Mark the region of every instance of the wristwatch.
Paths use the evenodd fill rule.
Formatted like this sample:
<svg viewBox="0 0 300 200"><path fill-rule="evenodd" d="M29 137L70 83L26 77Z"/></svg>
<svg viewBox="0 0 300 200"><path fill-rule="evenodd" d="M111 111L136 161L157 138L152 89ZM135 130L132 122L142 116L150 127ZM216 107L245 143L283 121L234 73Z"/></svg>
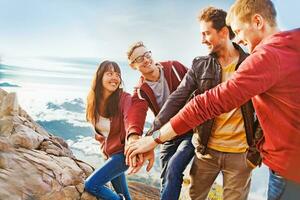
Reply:
<svg viewBox="0 0 300 200"><path fill-rule="evenodd" d="M162 144L165 143L161 141L160 137L161 133L160 130L157 130L153 132L152 137L157 144Z"/></svg>

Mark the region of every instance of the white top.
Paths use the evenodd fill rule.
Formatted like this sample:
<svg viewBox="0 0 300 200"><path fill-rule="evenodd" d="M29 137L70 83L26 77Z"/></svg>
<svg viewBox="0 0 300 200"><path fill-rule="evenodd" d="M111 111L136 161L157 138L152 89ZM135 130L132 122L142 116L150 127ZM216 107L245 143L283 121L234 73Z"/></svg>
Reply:
<svg viewBox="0 0 300 200"><path fill-rule="evenodd" d="M96 129L105 137L107 137L109 135L110 129L110 120L111 119L107 118L100 116L98 122L96 124Z"/></svg>
<svg viewBox="0 0 300 200"><path fill-rule="evenodd" d="M165 78L163 69L159 66L160 73L160 77L158 81L154 82L145 80L145 81L149 86L152 90L156 98L157 103L160 109L161 109L163 105L166 101L170 93L169 87L166 79Z"/></svg>

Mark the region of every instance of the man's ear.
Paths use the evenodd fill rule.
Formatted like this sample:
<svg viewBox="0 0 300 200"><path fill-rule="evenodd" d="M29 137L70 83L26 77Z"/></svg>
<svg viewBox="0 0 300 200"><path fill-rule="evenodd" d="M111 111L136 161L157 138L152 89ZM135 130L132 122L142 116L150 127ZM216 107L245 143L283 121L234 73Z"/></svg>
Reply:
<svg viewBox="0 0 300 200"><path fill-rule="evenodd" d="M230 39L229 30L227 26L223 26L225 27L222 27L220 31L223 37L226 38L228 36Z"/></svg>
<svg viewBox="0 0 300 200"><path fill-rule="evenodd" d="M253 14L252 21L254 25L255 25L257 29L261 30L263 27L265 22L264 18L260 15L259 14L255 14L254 16Z"/></svg>

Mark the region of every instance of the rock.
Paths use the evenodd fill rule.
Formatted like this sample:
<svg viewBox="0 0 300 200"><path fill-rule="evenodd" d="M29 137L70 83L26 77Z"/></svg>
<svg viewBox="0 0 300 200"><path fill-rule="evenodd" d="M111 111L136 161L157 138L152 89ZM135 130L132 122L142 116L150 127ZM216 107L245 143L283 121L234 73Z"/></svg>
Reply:
<svg viewBox="0 0 300 200"><path fill-rule="evenodd" d="M79 160L76 161L78 162L76 162L78 166L82 169L87 177L91 174L92 174L92 173L94 170L94 168L86 163L83 162Z"/></svg>
<svg viewBox="0 0 300 200"><path fill-rule="evenodd" d="M78 191L75 186L67 186L69 187L65 187L63 190L64 195L64 199L69 200L80 200L80 196L81 196L79 192Z"/></svg>
<svg viewBox="0 0 300 200"><path fill-rule="evenodd" d="M6 95L9 93L4 90L0 88L0 104L2 100L5 96L8 96Z"/></svg>
<svg viewBox="0 0 300 200"><path fill-rule="evenodd" d="M97 200L97 198L86 192L85 192L81 195L81 199L79 200Z"/></svg>
<svg viewBox="0 0 300 200"><path fill-rule="evenodd" d="M0 200L97 200L96 198L84 191L84 181L95 169L88 164L75 158L75 157L65 141L61 138L51 135L35 122L17 103L17 98L15 93L8 93L0 88ZM133 182L128 184L133 200L147 199L152 200L159 199L159 190L143 184Z"/></svg>
<svg viewBox="0 0 300 200"><path fill-rule="evenodd" d="M50 134L43 128L30 117L22 108L19 108L18 118L22 120L23 122L21 123L29 127L30 128L31 128L36 132L40 134L41 135L50 137L48 136L52 135Z"/></svg>
<svg viewBox="0 0 300 200"><path fill-rule="evenodd" d="M0 117L10 115L12 116L17 114L19 110L19 108L16 93L10 93L6 95L3 95L1 100L0 103Z"/></svg>
<svg viewBox="0 0 300 200"><path fill-rule="evenodd" d="M1 169L9 168L10 166L10 158L11 152L15 151L14 150L14 149L7 138L4 137L0 137L0 169L3 168Z"/></svg>
<svg viewBox="0 0 300 200"><path fill-rule="evenodd" d="M142 183L135 182L131 182L130 181L129 186L130 193L134 200L159 200L159 191L158 189L147 185Z"/></svg>
<svg viewBox="0 0 300 200"><path fill-rule="evenodd" d="M51 199L55 200L62 199L80 199L84 191L84 181L92 169L89 169L88 165L80 161L76 160L73 154L65 141L48 133L41 127L23 110L18 106L16 93L8 93L0 89L0 156L0 199L24 200L31 199Z"/></svg>
<svg viewBox="0 0 300 200"><path fill-rule="evenodd" d="M10 136L13 130L13 123L14 125L13 121L13 117L11 116L5 116L0 119L0 136L6 137Z"/></svg>
<svg viewBox="0 0 300 200"><path fill-rule="evenodd" d="M13 151L14 149L11 145L9 141L6 137L0 137L0 153L9 152L9 151Z"/></svg>
<svg viewBox="0 0 300 200"><path fill-rule="evenodd" d="M53 136L51 136L49 137L44 139L41 144L40 143L39 149L44 151L50 154L58 156L65 156L75 158L72 152L68 147L67 143L62 140L61 138Z"/></svg>
<svg viewBox="0 0 300 200"><path fill-rule="evenodd" d="M36 123L34 128L36 129L34 129L35 131L36 132L40 134L41 135L45 136L49 136L49 132L48 134L47 131L39 125L37 124Z"/></svg>
<svg viewBox="0 0 300 200"><path fill-rule="evenodd" d="M85 184L81 183L77 185L76 184L76 188L79 193L83 193L84 191L84 185Z"/></svg>
<svg viewBox="0 0 300 200"><path fill-rule="evenodd" d="M41 142L44 140L44 136L42 136L37 133L32 129L31 129L24 125L20 124L16 124L15 126L14 124L14 133L9 137L12 144L13 144L17 147L21 147L29 149L35 149L39 147Z"/></svg>

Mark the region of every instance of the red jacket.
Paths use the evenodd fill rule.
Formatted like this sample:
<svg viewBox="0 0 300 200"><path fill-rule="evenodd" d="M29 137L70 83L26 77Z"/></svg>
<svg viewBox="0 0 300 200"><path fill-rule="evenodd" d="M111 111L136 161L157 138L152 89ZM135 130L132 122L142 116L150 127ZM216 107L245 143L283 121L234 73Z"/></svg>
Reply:
<svg viewBox="0 0 300 200"><path fill-rule="evenodd" d="M155 116L159 113L160 109L156 100L156 98L152 90L147 83L144 82L144 78L141 76L139 83L135 88L132 98L132 105L128 117L128 129L127 131L128 135L132 133L142 135L147 112L149 106ZM175 91L187 71L186 67L177 61L168 61L166 62L159 62L162 66L164 71L164 75L169 87L170 94Z"/></svg>
<svg viewBox="0 0 300 200"><path fill-rule="evenodd" d="M181 134L190 129L222 113L227 112L243 104L251 98L252 98L257 115L264 133L265 140L260 145L264 163L282 176L286 178L300 183L300 112L300 28L296 30L276 33L266 38L258 44L252 53L240 66L233 78L202 94L197 96L184 107L175 117L171 119L171 124L176 133Z"/></svg>
<svg viewBox="0 0 300 200"><path fill-rule="evenodd" d="M96 132L95 137L100 143L101 149L104 155L108 157L109 157L113 154L119 153L123 151L124 151L126 132L128 124L127 115L128 117L128 111L130 107L131 103L131 95L125 92L122 92L119 104L120 113L119 111L116 116L112 117L110 120L110 131L108 137L106 138L98 131L95 129Z"/></svg>

